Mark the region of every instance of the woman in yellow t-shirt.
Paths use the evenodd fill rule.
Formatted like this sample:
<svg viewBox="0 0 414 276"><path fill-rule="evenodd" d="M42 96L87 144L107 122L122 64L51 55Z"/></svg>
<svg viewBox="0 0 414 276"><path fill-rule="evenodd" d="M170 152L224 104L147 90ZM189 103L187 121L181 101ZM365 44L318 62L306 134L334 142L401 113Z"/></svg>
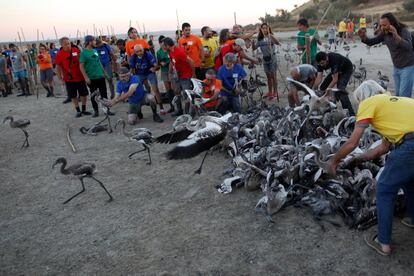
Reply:
<svg viewBox="0 0 414 276"><path fill-rule="evenodd" d="M330 160L329 173L334 175L339 162L356 148L366 129L370 125L384 137L380 145L352 158L346 162L348 166L375 159L389 152L387 160L375 186L376 192L376 203L378 223L378 234L365 237L365 243L383 256L391 255L391 250L390 246L395 200L400 189L403 189L409 216L403 219L401 223L410 228L414 228L414 144L414 99L384 95L384 89L375 82L371 80L363 83L356 89L355 96L360 103L354 130L350 137Z"/></svg>

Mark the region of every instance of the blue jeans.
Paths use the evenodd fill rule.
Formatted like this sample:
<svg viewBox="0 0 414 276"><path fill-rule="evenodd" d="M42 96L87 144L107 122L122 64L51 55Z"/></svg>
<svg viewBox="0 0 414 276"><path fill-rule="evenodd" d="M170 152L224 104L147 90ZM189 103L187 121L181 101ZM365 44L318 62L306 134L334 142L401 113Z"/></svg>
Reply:
<svg viewBox="0 0 414 276"><path fill-rule="evenodd" d="M154 86L158 84L157 79L156 73L152 72L147 75L137 75L138 78L141 83L143 83L147 79L150 84L150 85Z"/></svg>
<svg viewBox="0 0 414 276"><path fill-rule="evenodd" d="M381 244L389 245L391 240L392 225L393 219L395 201L399 190L401 187L403 189L406 200L407 209L413 224L414 222L414 141L414 137L410 137L411 139L407 138L401 145L396 146L389 155L382 173L379 178L376 189L377 212L378 220L378 239Z"/></svg>
<svg viewBox="0 0 414 276"><path fill-rule="evenodd" d="M228 95L230 94L224 92L220 92L220 96L221 102L218 108L219 112L222 114L223 114L228 111L234 112L241 113L241 107L240 96L238 95L236 96L232 95Z"/></svg>
<svg viewBox="0 0 414 276"><path fill-rule="evenodd" d="M393 77L394 77L396 96L408 97L411 98L414 81L414 65L405 67L401 68L398 68L394 67Z"/></svg>

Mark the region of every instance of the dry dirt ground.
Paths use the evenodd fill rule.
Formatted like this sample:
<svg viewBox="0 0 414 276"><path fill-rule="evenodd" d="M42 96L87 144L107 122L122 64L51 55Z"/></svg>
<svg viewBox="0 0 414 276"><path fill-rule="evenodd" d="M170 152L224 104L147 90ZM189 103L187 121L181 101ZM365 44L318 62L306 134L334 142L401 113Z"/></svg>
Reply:
<svg viewBox="0 0 414 276"><path fill-rule="evenodd" d="M15 95L0 99L0 119L8 115L30 119L30 147L20 150L20 145L23 141L23 133L4 124L0 126L0 275L238 275L410 275L414 269L413 259L414 253L413 231L404 227L395 219L393 234L394 251L392 257L380 257L365 245L363 238L364 234L374 232L375 228L363 233L327 225L325 232L314 222L308 210L291 207L274 216L275 224L270 224L254 211L254 207L261 193L239 189L228 195L219 194L213 187L223 181L223 170L230 167L230 160L224 153L216 152L209 156L201 175L194 175L202 156L182 161L167 161L163 154L172 146L156 145L152 147L153 165L146 165L146 154L141 154L130 160L126 156L138 146L118 132L102 133L95 137L84 136L78 131L79 127L89 125L96 121L89 117L75 118L71 105L61 105L61 99L45 98L43 90L40 97L16 98ZM60 156L66 157L70 164L77 161L96 162L98 169L97 178L103 181L115 200L109 203L103 190L93 181L86 179L86 192L65 205L61 203L80 190L80 184L76 177L60 175L58 168L51 170L52 163ZM155 136L169 130L173 119L167 116L164 124L155 124L150 117L149 109L145 108L144 118L137 126L150 128ZM73 154L65 138L67 125L72 126L72 139L78 151ZM116 114L112 119L126 118L127 105L114 107ZM377 68L371 63L370 75L375 76ZM382 48L383 56L389 57L387 51ZM389 68L389 63L381 66Z"/></svg>

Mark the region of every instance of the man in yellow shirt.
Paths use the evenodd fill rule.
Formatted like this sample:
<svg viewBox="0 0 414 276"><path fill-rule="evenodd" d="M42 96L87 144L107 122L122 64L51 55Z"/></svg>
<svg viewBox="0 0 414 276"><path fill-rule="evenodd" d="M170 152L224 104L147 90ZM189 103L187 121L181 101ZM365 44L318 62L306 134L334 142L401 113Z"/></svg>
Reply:
<svg viewBox="0 0 414 276"><path fill-rule="evenodd" d="M406 200L407 209L410 217L404 218L401 222L410 228L414 228L414 119L414 99L403 97L398 97L381 94L385 91L373 81L365 81L355 92L355 96L360 103L354 131L349 139L330 160L330 174L335 174L338 163L359 145L359 141L368 125L372 125L383 137L382 143L375 148L353 158L353 161L360 162L372 160L390 151L385 165L376 185L376 196L378 227L378 234L371 237L365 237L366 243L380 254L386 256L392 252L390 246L395 199L401 187L403 189Z"/></svg>
<svg viewBox="0 0 414 276"><path fill-rule="evenodd" d="M346 22L346 18L345 18L339 23L338 28L339 40L338 45L341 45L344 39L346 32L346 26L347 26Z"/></svg>
<svg viewBox="0 0 414 276"><path fill-rule="evenodd" d="M366 24L366 17L365 19L364 15L362 15L359 20L359 28L362 29L366 29L367 25Z"/></svg>
<svg viewBox="0 0 414 276"><path fill-rule="evenodd" d="M202 36L201 40L204 52L204 63L202 63L201 68L201 73L203 77L202 79L205 79L205 76L208 69L213 69L214 67L215 53L218 46L217 40L212 37L212 31L210 27L206 26L204 26L201 30Z"/></svg>

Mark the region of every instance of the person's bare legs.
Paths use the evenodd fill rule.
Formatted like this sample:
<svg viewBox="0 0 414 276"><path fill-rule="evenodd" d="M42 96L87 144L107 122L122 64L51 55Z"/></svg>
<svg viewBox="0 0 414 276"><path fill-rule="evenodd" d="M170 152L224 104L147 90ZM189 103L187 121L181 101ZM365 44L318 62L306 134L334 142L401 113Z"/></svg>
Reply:
<svg viewBox="0 0 414 276"><path fill-rule="evenodd" d="M270 97L268 98L273 97L273 85L272 74L270 73L266 73L268 88L268 93L264 96Z"/></svg>
<svg viewBox="0 0 414 276"><path fill-rule="evenodd" d="M162 99L157 85L155 84L156 85L151 85L151 87L154 92L156 100L156 103L157 101L160 107L160 109L165 109L163 108Z"/></svg>

